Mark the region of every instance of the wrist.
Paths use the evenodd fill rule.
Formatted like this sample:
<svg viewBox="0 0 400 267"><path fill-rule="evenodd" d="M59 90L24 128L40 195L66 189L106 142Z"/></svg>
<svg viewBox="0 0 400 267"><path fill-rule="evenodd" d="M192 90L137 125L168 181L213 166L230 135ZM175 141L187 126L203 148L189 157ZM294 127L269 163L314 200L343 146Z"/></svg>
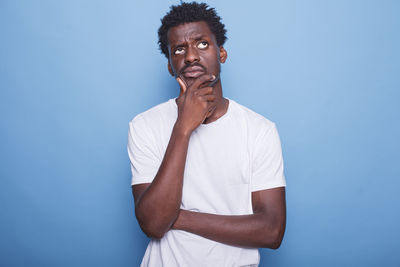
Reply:
<svg viewBox="0 0 400 267"><path fill-rule="evenodd" d="M185 220L187 213L187 211L181 209L176 220L173 225L172 228L178 230L184 230Z"/></svg>
<svg viewBox="0 0 400 267"><path fill-rule="evenodd" d="M185 138L190 138L190 136L192 132L192 130L191 130L186 127L185 127L177 120L174 126L173 131L174 132L180 136L180 137Z"/></svg>

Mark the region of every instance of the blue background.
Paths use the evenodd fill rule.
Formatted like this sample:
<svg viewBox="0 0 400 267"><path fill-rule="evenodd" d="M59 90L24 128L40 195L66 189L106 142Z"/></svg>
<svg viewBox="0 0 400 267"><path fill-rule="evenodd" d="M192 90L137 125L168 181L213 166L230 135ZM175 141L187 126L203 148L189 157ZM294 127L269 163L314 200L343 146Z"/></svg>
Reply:
<svg viewBox="0 0 400 267"><path fill-rule="evenodd" d="M137 114L178 94L178 86L168 73L166 59L158 52L156 31L160 25L160 19L176 1L21 1L1 0L0 5L0 156L1 164L0 209L0 266L139 266L148 240L140 229L134 216L130 184L130 168L126 150L128 122ZM228 30L228 59L222 70L223 87L225 95L276 122L281 136L286 169L288 220L284 242L278 251L261 249L261 266L400 266L399 159L400 20L400 1L208 1L220 14Z"/></svg>

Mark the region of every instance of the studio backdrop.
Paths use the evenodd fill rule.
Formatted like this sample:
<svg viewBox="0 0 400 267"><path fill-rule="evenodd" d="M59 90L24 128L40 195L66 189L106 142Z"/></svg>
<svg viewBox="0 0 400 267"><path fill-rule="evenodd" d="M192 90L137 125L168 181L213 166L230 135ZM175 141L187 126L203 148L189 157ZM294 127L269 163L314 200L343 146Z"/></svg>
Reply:
<svg viewBox="0 0 400 267"><path fill-rule="evenodd" d="M11 267L78 266L139 266L148 241L136 222L130 184L131 175L126 147L129 122L135 115L178 95L179 87L168 72L166 58L158 51L157 32L161 18L176 1L49 1L1 0L0 5L0 224L0 266ZM238 1L216 0L206 2L216 9L227 29L228 40L225 46L229 56L222 68L221 78L225 96L261 114L276 123L282 142L287 184L287 226L283 243L278 250L261 249L261 266L400 266L399 195L400 180L399 157L400 143L399 109L400 69L400 1L381 1Z"/></svg>

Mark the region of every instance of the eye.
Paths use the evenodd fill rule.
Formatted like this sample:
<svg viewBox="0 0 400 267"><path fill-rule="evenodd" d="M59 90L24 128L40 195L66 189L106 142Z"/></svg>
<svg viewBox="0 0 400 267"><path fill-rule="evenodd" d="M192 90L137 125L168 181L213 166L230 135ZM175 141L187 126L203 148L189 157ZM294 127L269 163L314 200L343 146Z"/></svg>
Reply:
<svg viewBox="0 0 400 267"><path fill-rule="evenodd" d="M208 47L208 43L205 41L203 41L199 43L198 46L199 49L204 49Z"/></svg>
<svg viewBox="0 0 400 267"><path fill-rule="evenodd" d="M177 47L174 52L175 55L179 55L184 53L184 49L181 47Z"/></svg>

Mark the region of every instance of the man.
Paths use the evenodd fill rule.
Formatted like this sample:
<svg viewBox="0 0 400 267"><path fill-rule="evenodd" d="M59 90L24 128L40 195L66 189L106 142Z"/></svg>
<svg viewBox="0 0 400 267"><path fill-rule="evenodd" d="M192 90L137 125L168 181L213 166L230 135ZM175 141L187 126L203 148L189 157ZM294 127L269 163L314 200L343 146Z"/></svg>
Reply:
<svg viewBox="0 0 400 267"><path fill-rule="evenodd" d="M132 170L132 186L135 203L135 214L144 233L151 238L142 262L142 266L257 266L259 262L258 247L277 249L280 245L285 231L285 182L279 137L274 123L233 101L223 97L219 65L227 60L227 52L223 47L226 31L215 11L206 5L193 2L172 6L170 11L162 20L162 25L159 30L159 41L160 49L168 59L168 70L176 79L180 87L179 97L172 99L136 116L130 123L128 149Z"/></svg>

